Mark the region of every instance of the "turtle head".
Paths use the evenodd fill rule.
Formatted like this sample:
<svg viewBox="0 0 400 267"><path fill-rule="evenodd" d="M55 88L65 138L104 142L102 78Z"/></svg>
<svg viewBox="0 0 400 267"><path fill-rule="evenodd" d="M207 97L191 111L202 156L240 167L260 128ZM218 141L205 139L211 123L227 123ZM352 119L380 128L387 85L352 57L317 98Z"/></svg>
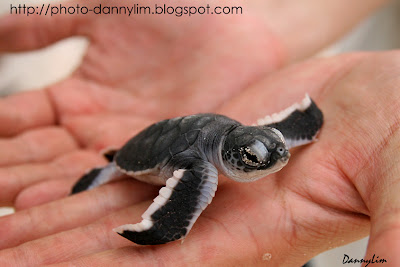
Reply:
<svg viewBox="0 0 400 267"><path fill-rule="evenodd" d="M280 131L274 128L263 126L239 126L229 133L225 139L221 153L222 158L223 172L230 178L236 181L243 182L248 182L256 180L278 171L286 165L289 159L290 155L283 136Z"/></svg>

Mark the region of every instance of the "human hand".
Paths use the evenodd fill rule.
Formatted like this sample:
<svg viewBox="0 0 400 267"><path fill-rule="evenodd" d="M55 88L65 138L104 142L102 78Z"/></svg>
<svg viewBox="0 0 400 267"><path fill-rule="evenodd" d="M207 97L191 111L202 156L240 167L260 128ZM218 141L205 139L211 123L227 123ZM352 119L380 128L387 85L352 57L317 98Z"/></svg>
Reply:
<svg viewBox="0 0 400 267"><path fill-rule="evenodd" d="M398 220L398 171L396 150L400 143L398 132L399 112L398 70L399 52L382 54L350 55L327 59L314 60L286 68L268 76L225 105L218 111L249 123L262 115L265 110L271 112L300 98L306 91L310 93L324 112L325 120L318 142L293 151L289 164L279 172L253 183L241 184L222 177L214 201L200 217L183 244L176 242L154 247L136 246L115 234L111 229L122 224L140 221L140 216L157 192L154 188L131 179L105 185L96 189L25 210L0 219L2 242L0 255L3 264L48 264L65 262L80 265L108 265L115 262L124 263L139 262L144 265L157 264L161 261L166 264L176 264L178 258L181 265L193 263L209 265L263 265L263 260L269 260L270 264L282 266L297 266L324 250L356 240L368 234L371 227L368 255L376 254L396 265L398 248L395 225ZM276 94L278 87L281 94Z"/></svg>
<svg viewBox="0 0 400 267"><path fill-rule="evenodd" d="M12 196L5 196L5 201L10 201L18 195L17 207L25 208L63 196L70 188L69 186L83 170L94 164L102 164L102 159L97 154L86 150L98 150L110 145L118 145L146 125L162 117L199 111L215 111L217 107L240 92L244 86L238 86L237 92L229 92L225 99L212 98L215 102L206 101L207 105L197 102L202 97L202 90L198 90L200 98L187 96L191 105L170 111L170 107L175 103L176 99L164 100L157 99L152 102L137 101L140 97L140 88L127 92L131 87L131 83L114 84L113 76L103 81L95 79L96 75L82 74L81 69L70 79L51 88L46 92L31 93L5 100L2 106L6 110L19 105L33 105L28 109L30 117L24 110L12 112L14 120L18 115L23 119L18 125L5 114L4 120L8 119L11 124L4 124L3 135L9 135L20 134L13 143L8 140L4 144L9 145L7 151L15 151L14 158L9 155L4 155L4 160L9 160L2 165L22 164L18 166L3 168L5 177L14 176L21 178L4 180L8 192L16 192ZM38 253L31 260L43 259L47 262L67 260L112 248L118 247L128 244L114 239L115 234L111 232L104 235L110 234L111 241L109 245L102 243L109 239L99 240L92 240L98 231L108 231L105 224L116 226L117 214L113 214L93 224L88 224L109 213L153 197L155 192L149 186L129 181L125 181L120 184L108 185L103 188L86 194L87 198L70 198L61 200L21 212L5 218L2 222L4 231L4 246L12 246L64 230L77 228L71 232L62 233L37 240L11 250L5 250L3 255L8 255L17 251L37 251L32 249L33 244L37 245ZM231 106L216 110L228 114L234 114L237 110L242 112L233 117L249 123L259 115L263 116L270 111L277 111L278 103L270 104L268 111L263 102L262 108L240 109L241 105L248 104L245 98L240 97L230 100ZM55 242L60 239L69 242L72 247L81 241L87 240L86 247L80 251L70 247L57 247L58 252L46 242ZM44 144L49 139L57 140L52 146L26 150L32 153L28 158L24 150L27 146L17 146L22 143L34 145L39 142ZM121 250L103 252L111 257L130 251L127 256L136 256L144 248L134 248L137 252L131 252L132 248L126 248ZM138 206L134 206L135 211L131 215L121 216L118 220L121 224L134 221L140 214L136 210L143 211ZM38 223L43 218L49 208L60 213L48 213L48 225L33 223L30 227L26 227L26 219L31 218ZM224 188L222 183L219 189L219 194L227 194L236 192L228 184ZM115 190L114 193L107 193L107 197L114 195L112 199L103 199L106 203L101 201L105 192L101 190ZM247 83L260 77L264 71L263 69L259 74L254 76L247 74ZM207 250L208 243L199 241L192 244L190 250L202 243ZM298 100L303 92L308 90L295 90L298 98L291 97L293 101ZM176 249L177 245L163 249L153 255ZM200 78L205 76L199 76L198 88L207 89L208 84L201 84ZM171 113L157 113L156 107L161 107ZM162 83L153 91L149 89L150 93L164 90ZM178 94L187 92L183 86L178 86ZM200 224L206 225L202 228L207 234L207 222L199 222L195 225ZM205 255L205 252L197 254L187 254L187 257ZM132 199L132 193L135 189L141 192ZM226 92L232 85L221 87L221 91ZM215 239L228 240L224 236L216 235ZM221 197L220 203L229 203L230 198L225 200ZM215 263L227 259L215 257ZM90 51L81 68L89 62L88 58ZM237 236L237 243L243 237L243 233ZM300 260L311 256L312 250L307 250L309 254ZM234 253L230 246L225 249L230 253ZM193 66L187 62L188 68L200 68ZM75 86L80 89L75 91L69 90ZM249 61L246 68L253 69ZM250 73L259 71L256 66ZM52 99L53 106L49 105L48 99ZM250 258L240 258L242 263ZM75 228L88 223L87 227ZM82 232L87 229L86 239ZM216 48L210 47L206 54ZM103 66L101 61L94 66ZM210 84L215 84L218 79L214 79ZM278 255L274 250L270 250L273 255ZM268 59L260 65L270 63ZM47 162L53 157L58 157L53 161ZM251 253L252 258L260 255ZM139 77L132 76L132 82ZM271 89L264 92L271 95ZM288 258L290 264L296 261ZM239 62L242 58L237 58L234 62ZM89 203L84 207L79 203ZM268 201L264 203L269 205L273 201ZM215 203L206 210L219 204ZM144 88L153 88L151 84ZM55 122L61 126L52 126ZM154 252L142 252L147 255ZM242 110L249 110L244 115ZM88 207L93 213L88 214ZM208 214L202 216L207 220ZM61 179L53 179L54 175ZM229 193L221 193L226 189ZM21 234L21 226L25 232ZM109 89L116 87L121 90ZM266 238L267 242L274 239ZM290 84L293 89L297 86ZM31 161L38 161L34 165ZM106 189L115 187L120 189ZM212 246L208 248L210 254ZM285 253L284 249L278 253ZM51 248L46 251L42 248ZM53 110L58 110L56 115ZM241 186L236 184L236 189ZM258 211L256 206L253 211ZM66 239L68 234L71 239ZM219 64L215 64L217 70ZM30 112L36 109L36 113ZM141 204L143 208L147 204ZM123 212L129 212L129 208ZM232 256L230 260L236 260ZM219 78L224 79L224 75ZM47 129L42 128L47 125ZM186 253L185 248L182 253Z"/></svg>

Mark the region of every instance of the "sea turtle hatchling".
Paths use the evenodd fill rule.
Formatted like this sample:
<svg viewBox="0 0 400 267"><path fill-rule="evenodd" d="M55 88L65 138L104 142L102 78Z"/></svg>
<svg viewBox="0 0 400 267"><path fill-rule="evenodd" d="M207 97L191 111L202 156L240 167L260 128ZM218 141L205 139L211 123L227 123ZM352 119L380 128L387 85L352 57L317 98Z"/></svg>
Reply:
<svg viewBox="0 0 400 267"><path fill-rule="evenodd" d="M123 225L113 229L120 235L138 244L147 245L162 244L184 238L189 232L202 211L211 203L217 189L218 179L218 172L238 182L248 182L256 180L278 171L286 165L290 156L288 149L292 147L306 144L314 140L323 122L322 112L307 95L301 103L297 103L279 113L260 119L257 126L246 126L225 116L213 114L200 114L164 120L149 126L131 139L110 157L110 163L104 167L92 169L79 180L72 189L72 194L96 187L126 175L131 176L138 180L157 185L163 185L154 201L143 214L141 223Z"/></svg>

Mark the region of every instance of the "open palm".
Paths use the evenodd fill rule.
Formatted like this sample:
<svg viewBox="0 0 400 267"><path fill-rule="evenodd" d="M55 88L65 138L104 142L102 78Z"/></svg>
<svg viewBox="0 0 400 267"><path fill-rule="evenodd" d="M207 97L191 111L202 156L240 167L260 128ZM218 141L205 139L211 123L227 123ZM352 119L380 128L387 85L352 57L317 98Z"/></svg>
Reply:
<svg viewBox="0 0 400 267"><path fill-rule="evenodd" d="M257 265L266 260L282 265L299 265L323 250L360 238L368 233L372 212L381 211L371 190L381 190L376 179L388 171L384 159L396 140L398 117L389 116L397 111L400 95L394 89L398 75L393 67L398 61L398 54L344 56L331 59L310 61L274 72L283 61L277 40L253 18L237 21L233 19L195 20L190 24L164 18L165 29L142 18L135 25L122 20L96 18L81 22L61 19L62 23L83 23L79 30L63 33L59 38L79 34L90 36L92 43L81 66L70 78L46 90L9 97L1 102L2 135L11 137L2 140L3 150L0 182L3 188L0 201L13 204L22 211L0 219L0 258L3 264L38 265L72 261L94 266L119 262L127 264L140 261L144 265L162 263L186 264ZM326 122L317 143L294 151L291 162L279 173L250 184L239 184L222 177L215 200L202 215L183 244L176 242L154 248L134 246L110 230L122 224L138 222L142 213L156 194L157 188L130 179L106 185L95 190L65 198L74 182L87 168L104 163L99 151L110 146L117 147L147 125L162 118L200 112L216 112L225 114L245 123L252 123L258 118L281 109L302 98L305 92L309 92L325 113ZM13 47L17 50L47 45L34 40L29 47ZM214 32L208 32L209 25L213 25ZM250 38L258 33L257 38L255 43ZM136 34L125 35L126 30Z"/></svg>

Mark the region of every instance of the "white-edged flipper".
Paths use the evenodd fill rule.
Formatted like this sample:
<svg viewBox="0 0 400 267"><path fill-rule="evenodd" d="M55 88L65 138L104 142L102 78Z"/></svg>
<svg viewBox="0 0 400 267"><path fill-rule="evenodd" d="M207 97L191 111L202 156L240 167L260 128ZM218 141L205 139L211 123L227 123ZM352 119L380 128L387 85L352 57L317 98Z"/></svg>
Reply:
<svg viewBox="0 0 400 267"><path fill-rule="evenodd" d="M197 219L201 213L211 202L216 190L218 181L218 174L216 169L211 163L197 159L190 164L190 167L174 171L173 176L167 180L165 187L161 188L159 194L142 216L143 220L140 223L123 225L113 229L120 235L138 244L145 245L150 245L163 244L172 241L184 238L189 232Z"/></svg>
<svg viewBox="0 0 400 267"><path fill-rule="evenodd" d="M258 125L274 128L280 131L284 137L287 148L290 148L306 144L312 142L315 138L323 123L323 114L310 97L307 94L301 103L296 103L283 111L258 120Z"/></svg>
<svg viewBox="0 0 400 267"><path fill-rule="evenodd" d="M106 167L92 169L79 179L72 189L71 194L74 194L97 187L101 185L120 178L124 176L123 175L116 166L115 162L112 162L105 166Z"/></svg>

